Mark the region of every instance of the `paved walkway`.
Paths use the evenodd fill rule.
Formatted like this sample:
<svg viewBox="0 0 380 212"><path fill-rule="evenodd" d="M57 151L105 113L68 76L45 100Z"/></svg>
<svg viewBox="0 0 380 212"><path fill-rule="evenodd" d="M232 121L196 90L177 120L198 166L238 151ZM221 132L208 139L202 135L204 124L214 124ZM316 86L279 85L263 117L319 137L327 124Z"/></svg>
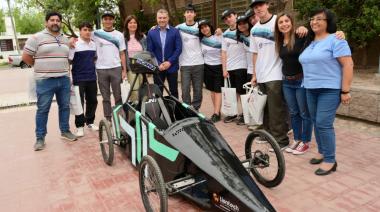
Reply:
<svg viewBox="0 0 380 212"><path fill-rule="evenodd" d="M34 124L35 106L14 108L0 111L0 139L2 146L0 157L0 205L1 211L15 211L19 212L46 211L144 211L139 192L137 170L133 168L130 162L120 150L116 151L116 156L113 167L108 166L103 162L98 143L97 133L86 130L86 136L76 142L72 143L61 140L59 136L57 113L57 106L53 104L49 118L47 141L47 146L44 151L34 152L32 147L35 141L34 132ZM275 208L280 211L379 211L380 205L380 160L378 160L380 149L380 126L351 120L337 119L336 124L338 171L328 176L320 177L313 174L316 167L308 164L308 160L315 155L316 149L314 140L310 153L300 156L285 154L287 168L285 179L277 188L269 189L260 186ZM243 155L244 141L249 132L244 126L238 126L234 123L226 124L219 122L217 127L238 155ZM180 197L169 197L169 211L201 211L201 209ZM211 102L208 94L205 90L204 94L205 101L201 110L207 117L211 115ZM97 123L102 115L101 100L97 113ZM73 117L71 121L73 127Z"/></svg>

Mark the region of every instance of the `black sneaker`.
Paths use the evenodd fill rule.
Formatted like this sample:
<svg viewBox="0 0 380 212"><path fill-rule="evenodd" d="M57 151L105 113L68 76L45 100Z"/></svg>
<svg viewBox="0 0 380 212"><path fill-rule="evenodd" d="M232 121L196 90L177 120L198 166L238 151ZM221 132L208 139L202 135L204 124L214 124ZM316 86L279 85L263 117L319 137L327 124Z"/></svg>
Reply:
<svg viewBox="0 0 380 212"><path fill-rule="evenodd" d="M235 116L226 116L224 119L224 123L229 123L234 121L235 118L236 120L237 115L233 115Z"/></svg>
<svg viewBox="0 0 380 212"><path fill-rule="evenodd" d="M36 142L34 146L34 150L37 151L43 150L45 147L45 143L44 138L37 138Z"/></svg>
<svg viewBox="0 0 380 212"><path fill-rule="evenodd" d="M72 133L69 131L61 133L61 137L67 140L71 141L75 141L77 140L77 136L76 136Z"/></svg>
<svg viewBox="0 0 380 212"><path fill-rule="evenodd" d="M218 115L219 114L214 114L212 115L210 120L214 123L215 123L221 120L220 114Z"/></svg>
<svg viewBox="0 0 380 212"><path fill-rule="evenodd" d="M242 114L240 115L236 118L236 124L239 125L245 125L244 118L244 117Z"/></svg>

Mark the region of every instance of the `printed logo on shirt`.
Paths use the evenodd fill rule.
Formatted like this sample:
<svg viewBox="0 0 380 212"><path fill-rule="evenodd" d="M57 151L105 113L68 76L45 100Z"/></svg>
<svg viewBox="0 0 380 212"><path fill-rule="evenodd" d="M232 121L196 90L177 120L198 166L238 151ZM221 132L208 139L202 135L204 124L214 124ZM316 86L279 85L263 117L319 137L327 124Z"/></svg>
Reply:
<svg viewBox="0 0 380 212"><path fill-rule="evenodd" d="M228 32L224 32L223 35L224 38L227 38L237 41L236 31L226 31Z"/></svg>
<svg viewBox="0 0 380 212"><path fill-rule="evenodd" d="M267 42L262 42L258 44L258 48L260 49L267 45L273 45L273 43Z"/></svg>
<svg viewBox="0 0 380 212"><path fill-rule="evenodd" d="M273 41L274 41L274 35L272 31L266 28L253 28L252 32L252 36L257 37L263 38L266 39Z"/></svg>
<svg viewBox="0 0 380 212"><path fill-rule="evenodd" d="M248 48L250 45L250 38L245 36L241 36L240 39L240 41L246 45Z"/></svg>
<svg viewBox="0 0 380 212"><path fill-rule="evenodd" d="M199 32L198 28L189 27L184 25L179 25L178 28L181 32L185 33L190 35L199 36Z"/></svg>
<svg viewBox="0 0 380 212"><path fill-rule="evenodd" d="M202 37L201 43L207 46L214 48L221 49L222 45L221 42L216 41L218 40L207 38L208 37L204 37L203 39Z"/></svg>

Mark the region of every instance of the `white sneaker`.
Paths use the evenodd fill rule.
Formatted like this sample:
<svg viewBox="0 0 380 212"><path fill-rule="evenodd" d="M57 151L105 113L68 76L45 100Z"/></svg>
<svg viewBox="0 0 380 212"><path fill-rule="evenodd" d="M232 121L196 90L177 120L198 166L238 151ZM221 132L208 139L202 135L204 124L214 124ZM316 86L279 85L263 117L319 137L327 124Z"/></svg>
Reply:
<svg viewBox="0 0 380 212"><path fill-rule="evenodd" d="M293 142L290 146L285 149L285 152L290 153L292 153L298 146L301 142L299 140L298 142L294 141Z"/></svg>
<svg viewBox="0 0 380 212"><path fill-rule="evenodd" d="M93 131L99 131L99 127L94 124L90 124L86 126Z"/></svg>
<svg viewBox="0 0 380 212"><path fill-rule="evenodd" d="M77 137L83 137L84 135L84 128L83 127L79 127L78 129L77 127L77 130L75 134Z"/></svg>

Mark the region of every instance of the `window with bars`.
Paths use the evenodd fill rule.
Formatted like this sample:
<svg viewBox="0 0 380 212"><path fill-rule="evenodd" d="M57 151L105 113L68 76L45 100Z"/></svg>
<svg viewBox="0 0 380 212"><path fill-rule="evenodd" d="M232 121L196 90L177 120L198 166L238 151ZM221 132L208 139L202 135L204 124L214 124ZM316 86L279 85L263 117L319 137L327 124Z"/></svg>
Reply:
<svg viewBox="0 0 380 212"><path fill-rule="evenodd" d="M0 47L1 51L13 51L14 49L13 47L13 43L12 39L2 39L4 40L0 40Z"/></svg>

